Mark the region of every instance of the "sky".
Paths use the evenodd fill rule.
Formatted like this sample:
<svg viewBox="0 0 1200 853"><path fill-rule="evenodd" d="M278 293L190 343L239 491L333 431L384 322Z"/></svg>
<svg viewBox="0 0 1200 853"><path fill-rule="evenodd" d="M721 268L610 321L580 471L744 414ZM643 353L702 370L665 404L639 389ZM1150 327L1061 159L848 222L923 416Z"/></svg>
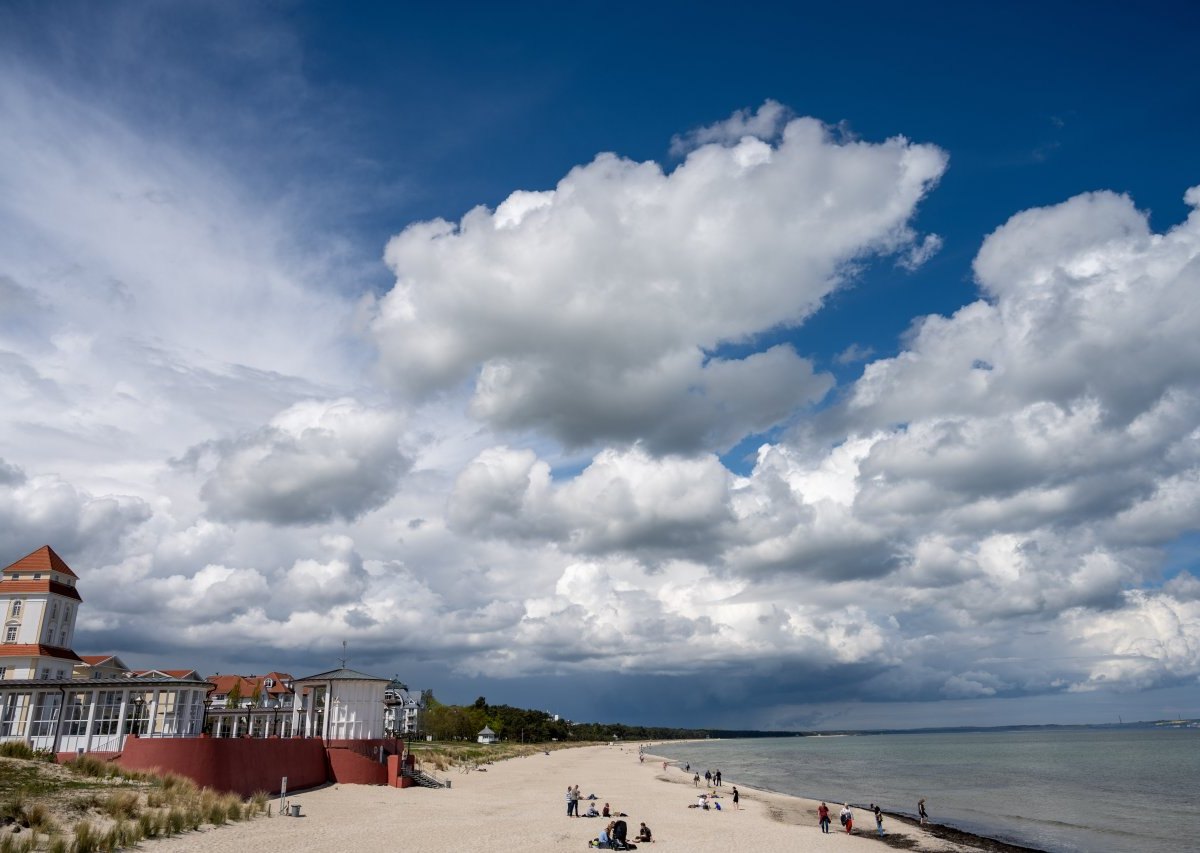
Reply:
<svg viewBox="0 0 1200 853"><path fill-rule="evenodd" d="M50 544L81 577L77 653L118 653L130 666L306 676L346 664L464 704L478 697L589 721L780 730L1097 722L1200 716L1200 357L1200 10L1192 3L823 4L457 3L57 2L0 1L0 563Z"/></svg>

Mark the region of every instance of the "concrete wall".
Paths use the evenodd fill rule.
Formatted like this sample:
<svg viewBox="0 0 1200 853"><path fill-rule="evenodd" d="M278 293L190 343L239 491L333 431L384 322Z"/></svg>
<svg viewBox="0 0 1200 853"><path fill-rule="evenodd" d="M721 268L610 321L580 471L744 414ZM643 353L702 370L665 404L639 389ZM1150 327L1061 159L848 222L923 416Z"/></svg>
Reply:
<svg viewBox="0 0 1200 853"><path fill-rule="evenodd" d="M130 770L157 770L186 776L201 786L248 796L259 790L278 793L282 777L288 777L288 790L293 791L329 783L388 785L387 759L403 751L403 742L395 739L350 740L330 741L327 746L320 738L140 738L130 735L121 754L95 754ZM75 754L65 754L60 760L74 758Z"/></svg>
<svg viewBox="0 0 1200 853"><path fill-rule="evenodd" d="M298 790L322 785L331 778L325 747L320 739L239 738L235 739L189 738L143 738L129 737L117 764L126 769L171 772L186 776L201 786L248 796L259 790L278 794L282 777L288 777L288 790Z"/></svg>

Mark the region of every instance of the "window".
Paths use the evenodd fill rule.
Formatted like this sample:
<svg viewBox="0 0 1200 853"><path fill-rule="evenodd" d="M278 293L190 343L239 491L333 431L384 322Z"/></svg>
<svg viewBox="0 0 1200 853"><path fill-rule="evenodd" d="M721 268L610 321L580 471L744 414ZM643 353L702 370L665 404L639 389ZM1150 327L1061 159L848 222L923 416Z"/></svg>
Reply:
<svg viewBox="0 0 1200 853"><path fill-rule="evenodd" d="M6 630L4 643L15 643L17 639L17 632L18 628L15 626L9 626Z"/></svg>
<svg viewBox="0 0 1200 853"><path fill-rule="evenodd" d="M40 573L36 573L34 574L33 575L33 580L37 580L41 579L41 575Z"/></svg>
<svg viewBox="0 0 1200 853"><path fill-rule="evenodd" d="M60 669L56 674L56 680L63 680L65 677L64 671Z"/></svg>
<svg viewBox="0 0 1200 853"><path fill-rule="evenodd" d="M66 631L65 629L60 632L60 638L59 647L66 647Z"/></svg>
<svg viewBox="0 0 1200 853"><path fill-rule="evenodd" d="M263 683L265 688L272 688L276 685L274 679L266 678Z"/></svg>
<svg viewBox="0 0 1200 853"><path fill-rule="evenodd" d="M0 666L0 680L4 680L6 676L7 667Z"/></svg>
<svg viewBox="0 0 1200 853"><path fill-rule="evenodd" d="M12 602L12 618L20 618L23 606L23 601L19 599Z"/></svg>
<svg viewBox="0 0 1200 853"><path fill-rule="evenodd" d="M52 620L57 618L58 608L58 604L56 601L52 603L50 617Z"/></svg>
<svg viewBox="0 0 1200 853"><path fill-rule="evenodd" d="M50 672L49 668L43 668L41 676L42 680L49 680L50 676Z"/></svg>

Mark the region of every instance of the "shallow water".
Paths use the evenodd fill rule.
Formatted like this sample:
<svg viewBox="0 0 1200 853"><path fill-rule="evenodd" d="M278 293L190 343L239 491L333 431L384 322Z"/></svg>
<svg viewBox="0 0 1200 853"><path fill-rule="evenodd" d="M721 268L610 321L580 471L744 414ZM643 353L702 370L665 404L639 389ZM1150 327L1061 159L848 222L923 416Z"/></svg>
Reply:
<svg viewBox="0 0 1200 853"><path fill-rule="evenodd" d="M655 751L704 770L720 768L726 780L831 802L878 803L886 811L915 815L917 800L924 796L931 820L976 833L1059 853L1173 853L1200 848L1200 729L1119 730L1057 729L1053 730L727 740L655 747Z"/></svg>

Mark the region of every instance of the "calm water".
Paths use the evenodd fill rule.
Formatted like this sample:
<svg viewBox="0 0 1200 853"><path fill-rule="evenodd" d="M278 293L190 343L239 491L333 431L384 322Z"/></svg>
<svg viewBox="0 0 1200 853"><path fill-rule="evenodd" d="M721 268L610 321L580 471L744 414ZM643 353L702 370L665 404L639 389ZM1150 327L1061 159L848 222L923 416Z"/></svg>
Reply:
<svg viewBox="0 0 1200 853"><path fill-rule="evenodd" d="M931 820L976 833L1059 853L1175 853L1200 850L1200 730L1175 729L1106 731L1073 729L1052 731L821 737L717 741L656 747L654 751L701 770L720 768L726 781L834 802L879 803L884 810L915 815L917 799L924 797Z"/></svg>

